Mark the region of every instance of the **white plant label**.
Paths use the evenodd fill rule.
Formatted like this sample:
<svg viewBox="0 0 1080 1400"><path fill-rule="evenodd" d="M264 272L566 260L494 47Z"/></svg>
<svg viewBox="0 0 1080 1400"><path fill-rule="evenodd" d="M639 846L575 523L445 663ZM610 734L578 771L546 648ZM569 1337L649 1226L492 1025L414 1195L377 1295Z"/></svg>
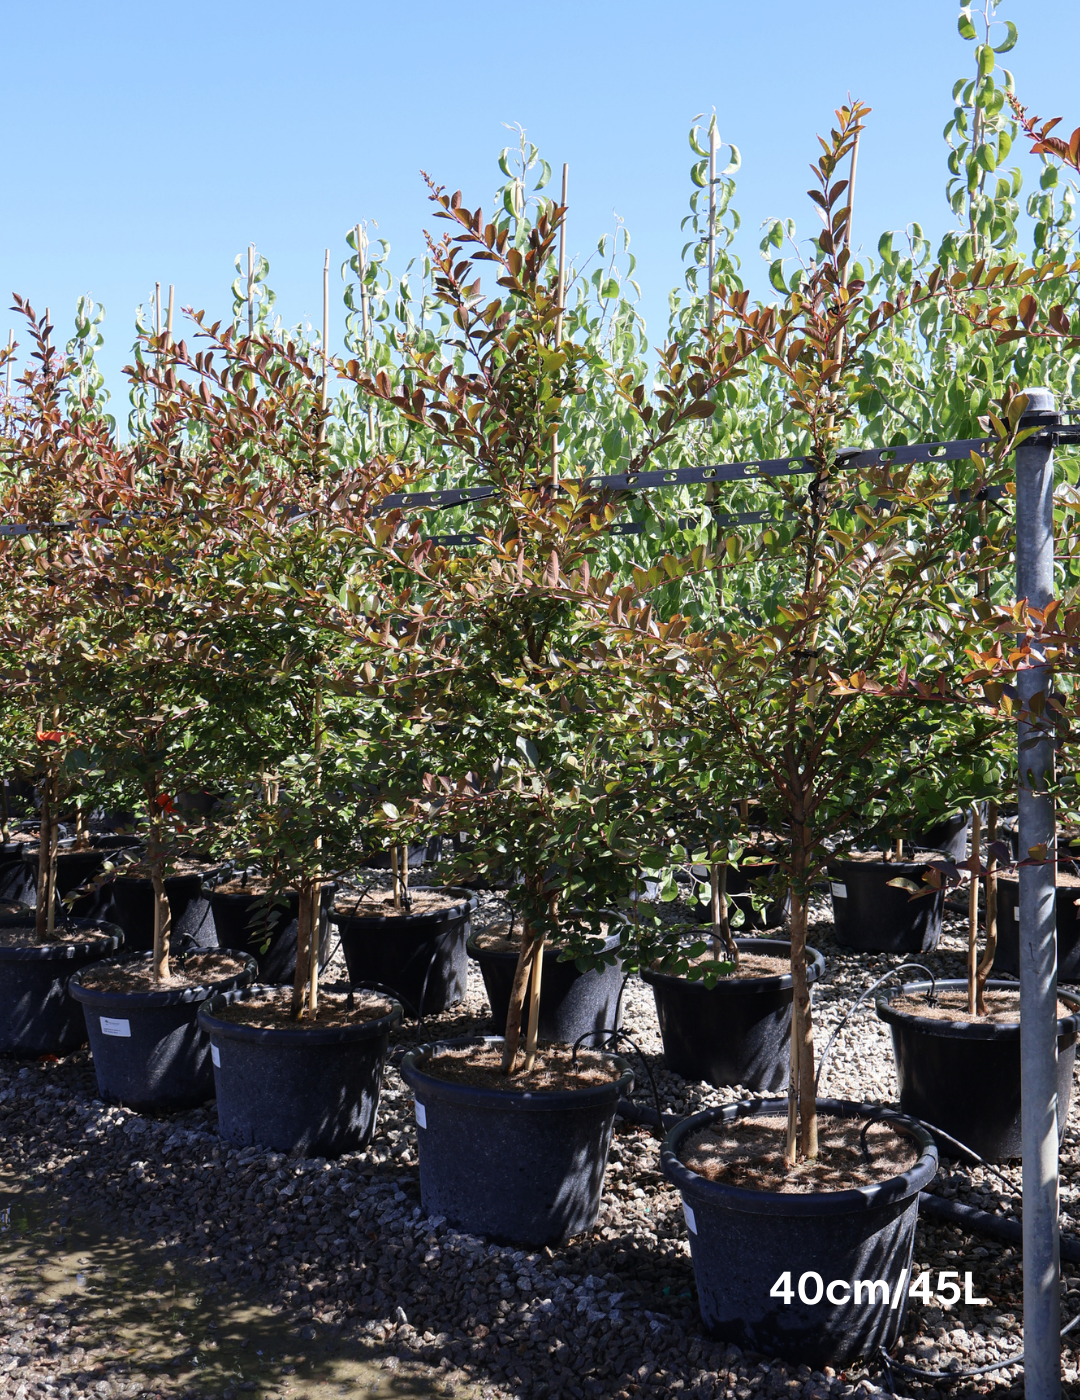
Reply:
<svg viewBox="0 0 1080 1400"><path fill-rule="evenodd" d="M213 1066L220 1067L220 1053L218 1047L212 1043L211 1048L211 1057Z"/></svg>
<svg viewBox="0 0 1080 1400"><path fill-rule="evenodd" d="M694 1212L691 1206L683 1199L682 1208L688 1230L692 1233L697 1234L696 1220Z"/></svg>
<svg viewBox="0 0 1080 1400"><path fill-rule="evenodd" d="M831 882L831 892L834 897L846 899L847 893L846 884L838 882Z"/></svg>
<svg viewBox="0 0 1080 1400"><path fill-rule="evenodd" d="M424 1106L419 1100L415 1100L415 1110L416 1122L420 1128L426 1128L426 1111Z"/></svg>
<svg viewBox="0 0 1080 1400"><path fill-rule="evenodd" d="M104 1035L118 1037L130 1038L131 1034L129 1019L112 1018L101 1016L100 1021L101 1030Z"/></svg>

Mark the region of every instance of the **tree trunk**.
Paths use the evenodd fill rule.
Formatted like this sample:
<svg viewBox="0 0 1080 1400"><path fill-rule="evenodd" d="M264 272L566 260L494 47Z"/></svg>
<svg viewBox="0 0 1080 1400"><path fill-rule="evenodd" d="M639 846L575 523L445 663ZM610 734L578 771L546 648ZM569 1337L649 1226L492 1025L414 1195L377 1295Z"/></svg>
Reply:
<svg viewBox="0 0 1080 1400"><path fill-rule="evenodd" d="M975 1014L977 1006L979 879L977 872L981 853L981 816L977 803L971 807L972 821L970 847L969 908L967 973L968 989L968 1014Z"/></svg>
<svg viewBox="0 0 1080 1400"><path fill-rule="evenodd" d="M504 1048L501 1069L506 1076L513 1074L521 1037L521 1022L526 988L531 970L536 941L529 922L523 918L521 943L509 1000L506 1025L504 1031Z"/></svg>
<svg viewBox="0 0 1080 1400"><path fill-rule="evenodd" d="M40 942L47 939L55 930L56 874L56 838L57 830L56 815L58 782L54 761L47 762L42 788L42 803L39 830L39 848L36 895L35 936Z"/></svg>
<svg viewBox="0 0 1080 1400"><path fill-rule="evenodd" d="M796 1041L800 1134L800 1149L802 1156L812 1160L818 1156L818 1134L815 1089L815 1063L812 1016L806 962L806 948L808 904L794 882L791 891L791 968L793 980L793 1008L792 1027L793 1049L793 1081Z"/></svg>
<svg viewBox="0 0 1080 1400"><path fill-rule="evenodd" d="M986 926L984 952L976 972L976 1013L981 1016L987 1015L986 994L986 985L995 959L997 943L997 860L991 850L988 854L986 873L986 905L985 922ZM992 847L997 838L998 805L992 801L988 803L987 846Z"/></svg>
<svg viewBox="0 0 1080 1400"><path fill-rule="evenodd" d="M402 907L399 874L399 862L398 847L395 842L390 848L390 861L392 874L393 896L393 907L396 912L400 912Z"/></svg>
<svg viewBox="0 0 1080 1400"><path fill-rule="evenodd" d="M302 904L306 899L308 906L307 924L309 929L308 978L308 1004L309 1016L313 1020L317 1017L318 1005L319 954L320 942L320 924L319 913L321 884L316 876L309 884L302 886L300 898Z"/></svg>
<svg viewBox="0 0 1080 1400"><path fill-rule="evenodd" d="M297 955L290 1014L295 1019L301 1019L310 977L309 961L311 942L310 903L304 898L304 886L302 882L298 906Z"/></svg>
<svg viewBox="0 0 1080 1400"><path fill-rule="evenodd" d="M164 886L164 852L161 840L160 809L158 803L158 786L155 778L147 787L149 818L148 860L150 867L153 895L153 956L152 979L155 984L168 979L170 975L171 912Z"/></svg>
<svg viewBox="0 0 1080 1400"><path fill-rule="evenodd" d="M536 1055L543 963L545 939L541 936L534 940L534 948L531 960L531 975L525 1058L523 1068L526 1074L533 1069Z"/></svg>

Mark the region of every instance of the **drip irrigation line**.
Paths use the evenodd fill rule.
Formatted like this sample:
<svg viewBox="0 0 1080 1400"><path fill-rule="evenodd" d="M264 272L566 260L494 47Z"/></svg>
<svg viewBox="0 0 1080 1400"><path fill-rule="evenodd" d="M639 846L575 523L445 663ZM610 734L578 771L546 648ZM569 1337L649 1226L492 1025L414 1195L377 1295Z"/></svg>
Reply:
<svg viewBox="0 0 1080 1400"><path fill-rule="evenodd" d="M821 1081L828 1057L834 1043L855 1011L870 995L891 978L909 969L915 969L923 972L931 979L931 999L936 993L936 978L933 972L924 965L914 962L906 962L891 970L865 990L848 1010L834 1029L819 1059L815 1083L815 1097L819 1097Z"/></svg>
<svg viewBox="0 0 1080 1400"><path fill-rule="evenodd" d="M658 1140L662 1141L667 1131L662 1112L657 1084L648 1060L636 1042L626 1031L616 1027L587 1031L577 1038L572 1049L572 1064L576 1065L578 1051L583 1041L593 1036L605 1035L604 1047L610 1045L613 1040L623 1039L629 1043L643 1064L649 1079L653 1096L658 1129ZM629 1102L619 1099L616 1110L620 1116L629 1117L621 1111L623 1104Z"/></svg>
<svg viewBox="0 0 1080 1400"><path fill-rule="evenodd" d="M893 1369L921 1380L953 1382L974 1378L1000 1370L1024 1365L1024 1353L980 1367L950 1371L930 1371L890 1358L883 1347L880 1352L881 1360L886 1373L888 1387L891 1394L896 1395L892 1382ZM1059 1337L1063 1338L1080 1323L1080 1312L1060 1330Z"/></svg>

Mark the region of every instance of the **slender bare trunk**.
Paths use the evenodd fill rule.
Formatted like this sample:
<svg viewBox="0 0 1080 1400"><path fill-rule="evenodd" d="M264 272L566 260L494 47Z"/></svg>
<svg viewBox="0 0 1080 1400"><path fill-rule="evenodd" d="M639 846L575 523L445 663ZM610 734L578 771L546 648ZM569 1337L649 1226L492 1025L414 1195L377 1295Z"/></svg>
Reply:
<svg viewBox="0 0 1080 1400"><path fill-rule="evenodd" d="M715 861L715 843L709 842L710 866L711 907L713 958L721 960L722 953L738 967L738 949L730 929L727 890L728 864Z"/></svg>
<svg viewBox="0 0 1080 1400"><path fill-rule="evenodd" d="M995 855L989 850L986 871L986 905L985 920L986 930L983 956L976 971L976 1013L982 1016L987 1015L986 994L986 985L995 959L997 943L997 861ZM992 801L988 803L987 846L992 847L997 838L998 805Z"/></svg>
<svg viewBox="0 0 1080 1400"><path fill-rule="evenodd" d="M410 910L409 876L409 856L410 848L407 841L402 848L401 869L402 895L402 904L406 911Z"/></svg>
<svg viewBox="0 0 1080 1400"><path fill-rule="evenodd" d="M58 829L56 815L59 783L55 759L49 756L42 785L42 803L39 830L39 847L36 898L35 937L40 940L47 939L55 930L57 843Z"/></svg>
<svg viewBox="0 0 1080 1400"><path fill-rule="evenodd" d="M501 1068L503 1073L509 1075L513 1073L520 1043L522 1014L526 989L531 969L535 942L529 922L523 919L521 942L510 995L504 1037L504 1047Z"/></svg>
<svg viewBox="0 0 1080 1400"><path fill-rule="evenodd" d="M320 926L319 908L321 883L317 877L301 886L301 904L306 900L308 906L307 923L309 931L308 980L308 1007L310 1019L316 1019L318 1009L318 986L319 964Z"/></svg>
<svg viewBox="0 0 1080 1400"><path fill-rule="evenodd" d="M298 1020L302 1014L310 977L311 917L310 903L304 898L304 887L302 883L298 905L297 948L297 957L290 1011L291 1016Z"/></svg>
<svg viewBox="0 0 1080 1400"><path fill-rule="evenodd" d="M895 857L898 861L903 859L903 838L897 838L895 844Z"/></svg>
<svg viewBox="0 0 1080 1400"><path fill-rule="evenodd" d="M399 878L399 862L398 847L396 843L391 846L390 853L390 859L392 875L393 895L393 905L395 912L400 912L402 907L401 900L401 892Z"/></svg>
<svg viewBox="0 0 1080 1400"><path fill-rule="evenodd" d="M85 810L80 802L76 807L75 820L75 848L81 850L87 850L90 845Z"/></svg>
<svg viewBox="0 0 1080 1400"><path fill-rule="evenodd" d="M800 1134L800 1151L805 1158L814 1159L818 1154L818 1133L815 1088L815 1063L812 1014L806 964L806 944L808 920L808 904L794 883L791 892L791 947L790 958L793 983L793 1005L792 1032L793 1066L797 1060Z"/></svg>
<svg viewBox="0 0 1080 1400"><path fill-rule="evenodd" d="M536 1055L545 940L542 935L535 939L531 962L531 978L529 986L529 1004L526 1041L526 1049L523 1070L527 1073L533 1069Z"/></svg>
<svg viewBox="0 0 1080 1400"><path fill-rule="evenodd" d="M152 980L156 984L170 977L171 912L165 890L164 875L164 851L161 838L161 822L157 779L153 778L147 785L149 821L148 860L150 868L153 896L153 953Z"/></svg>
<svg viewBox="0 0 1080 1400"><path fill-rule="evenodd" d="M967 980L968 984L968 1014L976 1014L977 1004L979 877L976 871L980 863L981 847L981 814L977 804L972 804L972 819L970 845L970 857L971 869L969 885Z"/></svg>

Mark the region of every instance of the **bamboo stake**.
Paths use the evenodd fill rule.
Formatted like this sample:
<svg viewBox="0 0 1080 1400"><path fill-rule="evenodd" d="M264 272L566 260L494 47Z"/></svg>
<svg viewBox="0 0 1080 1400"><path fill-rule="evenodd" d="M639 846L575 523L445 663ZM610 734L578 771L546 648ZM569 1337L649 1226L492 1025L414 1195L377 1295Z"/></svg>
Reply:
<svg viewBox="0 0 1080 1400"><path fill-rule="evenodd" d="M174 303L174 285L170 283L167 309L166 332L166 348L171 349L173 341Z"/></svg>
<svg viewBox="0 0 1080 1400"><path fill-rule="evenodd" d="M715 112L710 127L708 235L708 320L710 327L714 319L714 301L715 249L716 221L716 161L717 139Z"/></svg>
<svg viewBox="0 0 1080 1400"><path fill-rule="evenodd" d="M563 336L565 289L566 213L568 197L568 163L563 164L561 202L563 213L560 223L560 239L558 259L555 337L556 348L561 343ZM558 433L552 441L552 485L557 486L559 482L559 452Z"/></svg>
<svg viewBox="0 0 1080 1400"><path fill-rule="evenodd" d="M797 1138L800 1073L800 1047L801 1039L799 1010L797 1002L793 997L792 1010L790 1048L790 1066L791 1082L788 1100L788 1115L785 1150L785 1159L789 1165L793 1165L797 1157Z"/></svg>
<svg viewBox="0 0 1080 1400"><path fill-rule="evenodd" d="M328 342L329 338L329 284L330 250L326 249L325 253L323 275L323 310L322 333L323 367L323 378L321 400L322 407L325 412L328 399L329 356Z"/></svg>
<svg viewBox="0 0 1080 1400"><path fill-rule="evenodd" d="M248 245L247 296L248 335L253 338L254 330L254 255L255 251L253 243Z"/></svg>
<svg viewBox="0 0 1080 1400"><path fill-rule="evenodd" d="M988 854L986 870L986 899L985 922L986 929L983 955L976 972L976 1013L982 1016L988 1014L985 996L986 983L992 969L997 947L997 860L991 849L997 838L998 804L991 800L988 804L987 838Z"/></svg>
<svg viewBox="0 0 1080 1400"><path fill-rule="evenodd" d="M8 346L8 357L6 367L6 377L5 394L8 399L11 395L11 379L13 359L14 337L13 330L9 329Z"/></svg>
<svg viewBox="0 0 1080 1400"><path fill-rule="evenodd" d="M971 872L969 885L968 934L968 1014L975 1014L977 1009L978 924L979 896L979 879L976 871L980 863L981 845L981 814L977 804L973 804L970 849Z"/></svg>
<svg viewBox="0 0 1080 1400"><path fill-rule="evenodd" d="M398 865L399 861L398 847L396 843L391 846L390 855L393 886L393 903L396 913L401 911L401 902Z"/></svg>
<svg viewBox="0 0 1080 1400"><path fill-rule="evenodd" d="M522 1072L528 1073L533 1069L537 1050L538 1027L545 940L542 933L536 940L531 959L531 975L525 1059Z"/></svg>
<svg viewBox="0 0 1080 1400"><path fill-rule="evenodd" d="M161 283L156 281L155 288L155 340L159 340L161 333Z"/></svg>
<svg viewBox="0 0 1080 1400"><path fill-rule="evenodd" d="M895 844L895 859L899 860L903 859L903 838L897 838Z"/></svg>

